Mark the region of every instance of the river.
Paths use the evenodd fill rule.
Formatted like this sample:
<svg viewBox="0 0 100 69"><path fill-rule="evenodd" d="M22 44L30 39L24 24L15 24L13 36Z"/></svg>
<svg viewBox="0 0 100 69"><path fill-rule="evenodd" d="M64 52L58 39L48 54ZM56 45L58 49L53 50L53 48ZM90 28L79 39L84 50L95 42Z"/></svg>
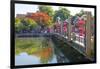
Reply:
<svg viewBox="0 0 100 69"><path fill-rule="evenodd" d="M19 37L21 38L16 38L15 43L16 48L15 46L16 53L15 58L15 65L29 65L42 64L46 64L61 63L67 63L70 61L66 58L65 58L61 51L54 46L55 45L49 37L37 37L29 38Z"/></svg>

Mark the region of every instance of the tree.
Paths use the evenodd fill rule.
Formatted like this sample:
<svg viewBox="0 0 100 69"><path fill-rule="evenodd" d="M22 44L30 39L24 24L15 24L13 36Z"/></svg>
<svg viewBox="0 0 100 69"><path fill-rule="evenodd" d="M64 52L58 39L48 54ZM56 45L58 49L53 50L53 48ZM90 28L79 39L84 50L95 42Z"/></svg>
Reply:
<svg viewBox="0 0 100 69"><path fill-rule="evenodd" d="M76 16L80 16L80 18L83 14L84 16L84 10L82 8L81 11L78 13L74 15Z"/></svg>
<svg viewBox="0 0 100 69"><path fill-rule="evenodd" d="M15 24L19 24L21 20L19 19L21 18L15 18Z"/></svg>
<svg viewBox="0 0 100 69"><path fill-rule="evenodd" d="M22 25L19 23L21 23L21 19L19 18L15 18L15 31L18 32L22 29Z"/></svg>
<svg viewBox="0 0 100 69"><path fill-rule="evenodd" d="M49 6L41 5L39 7L39 11L42 12L46 13L47 14L52 17L54 13L53 8Z"/></svg>
<svg viewBox="0 0 100 69"><path fill-rule="evenodd" d="M60 17L63 22L66 18L67 20L70 15L70 11L67 9L63 7L59 7L59 10L56 10L54 16L54 20L53 21L55 22L58 16L59 17Z"/></svg>
<svg viewBox="0 0 100 69"><path fill-rule="evenodd" d="M54 12L53 8L50 6L44 5L40 5L39 7L39 11L44 13L49 14L47 15L51 17L51 18L48 22L48 26L52 26L53 22L53 18Z"/></svg>
<svg viewBox="0 0 100 69"><path fill-rule="evenodd" d="M33 19L27 18L22 19L24 18L15 18L15 31L18 32L25 30L31 31L31 30L36 28L38 25Z"/></svg>
<svg viewBox="0 0 100 69"><path fill-rule="evenodd" d="M31 31L31 29L35 29L38 25L33 19L27 18L26 19L27 24L28 22L28 26L27 26Z"/></svg>
<svg viewBox="0 0 100 69"><path fill-rule="evenodd" d="M51 18L48 14L41 12L36 12L35 14L34 12L30 18L36 21L39 25L44 26L49 26L51 22L51 20L50 22Z"/></svg>

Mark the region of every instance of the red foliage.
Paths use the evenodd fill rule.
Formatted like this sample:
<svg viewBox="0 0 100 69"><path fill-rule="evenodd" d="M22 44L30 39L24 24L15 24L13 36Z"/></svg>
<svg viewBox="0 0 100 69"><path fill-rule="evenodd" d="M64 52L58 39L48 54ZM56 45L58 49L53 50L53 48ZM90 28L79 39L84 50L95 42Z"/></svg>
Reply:
<svg viewBox="0 0 100 69"><path fill-rule="evenodd" d="M45 13L41 12L37 12L35 13L34 13L30 16L27 17L34 19L37 23L42 23L47 24L48 22L51 18L50 16Z"/></svg>

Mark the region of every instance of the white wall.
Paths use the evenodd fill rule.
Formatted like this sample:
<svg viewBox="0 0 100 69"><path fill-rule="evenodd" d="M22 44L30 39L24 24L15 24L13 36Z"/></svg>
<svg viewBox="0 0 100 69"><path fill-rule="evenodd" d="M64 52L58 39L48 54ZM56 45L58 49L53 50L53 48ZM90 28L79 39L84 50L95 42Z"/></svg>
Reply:
<svg viewBox="0 0 100 69"><path fill-rule="evenodd" d="M0 69L11 69L9 68L10 64L10 0L1 0L0 5ZM100 28L100 18L99 20L100 16L100 6L99 8L100 4L100 1L98 0L33 0L36 1L42 1L55 2L59 2L66 3L64 2L68 3L81 4L93 5L97 5L97 30L98 28L97 33L98 37L97 38L98 42L97 40L97 59L98 57L97 62L97 64L91 64L77 65L59 66L48 67L36 68L39 69L54 69L52 68L57 69L98 69L98 68L100 65L100 53L99 55L100 51L100 47L99 44L100 46L99 42L100 38L99 34L100 36L100 30L99 32Z"/></svg>

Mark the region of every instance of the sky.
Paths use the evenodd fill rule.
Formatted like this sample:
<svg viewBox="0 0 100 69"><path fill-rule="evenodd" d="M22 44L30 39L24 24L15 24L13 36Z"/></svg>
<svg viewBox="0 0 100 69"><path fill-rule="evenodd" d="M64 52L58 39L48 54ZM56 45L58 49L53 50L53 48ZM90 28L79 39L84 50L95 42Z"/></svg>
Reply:
<svg viewBox="0 0 100 69"><path fill-rule="evenodd" d="M28 4L15 4L15 16L16 18L16 14L26 14L28 12L36 12L38 9L38 5L34 5L30 4L32 5ZM71 15L75 15L76 13L81 12L79 11L83 9L85 11L91 11L92 15L94 15L94 9L93 8L89 8L75 7L64 7L67 8L71 13ZM59 6L52 6L53 10L58 10Z"/></svg>

